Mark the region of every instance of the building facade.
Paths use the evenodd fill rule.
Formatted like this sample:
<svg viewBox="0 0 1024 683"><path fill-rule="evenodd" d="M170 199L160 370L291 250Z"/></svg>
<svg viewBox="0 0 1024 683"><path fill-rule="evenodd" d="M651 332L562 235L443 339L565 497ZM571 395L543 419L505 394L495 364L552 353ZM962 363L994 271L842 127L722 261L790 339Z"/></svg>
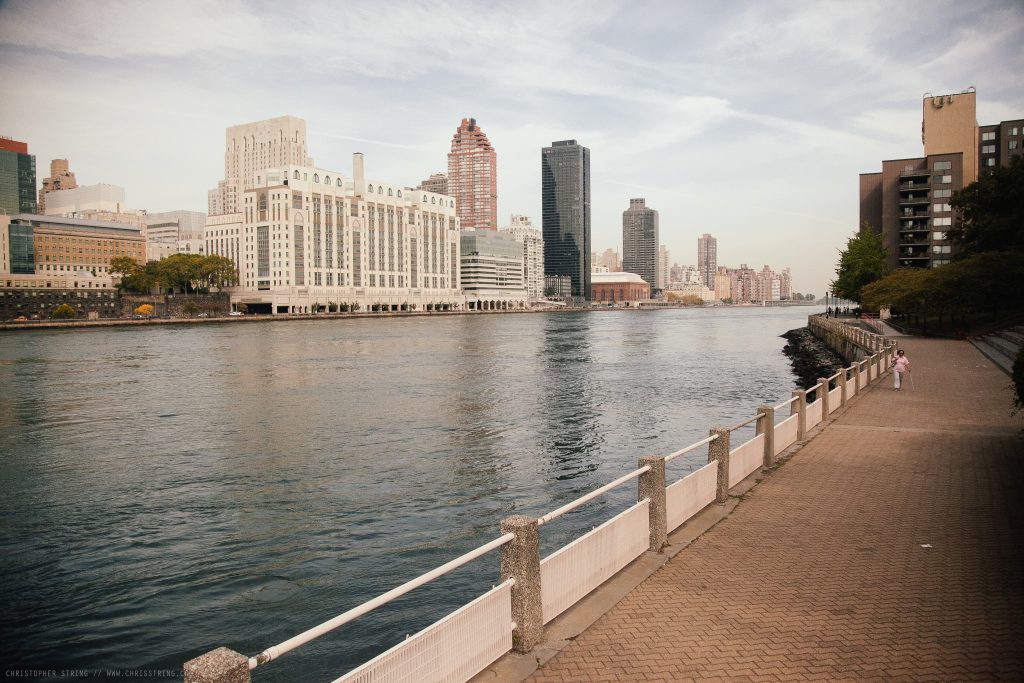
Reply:
<svg viewBox="0 0 1024 683"><path fill-rule="evenodd" d="M121 213L127 212L125 200L125 191L123 187L105 183L77 186L73 188L54 190L47 194L46 199L45 215L60 216L83 214L94 212Z"/></svg>
<svg viewBox="0 0 1024 683"><path fill-rule="evenodd" d="M542 230L544 242L545 275L569 276L572 288L571 296L584 299L591 295L591 209L590 150L573 140L562 140L542 149Z"/></svg>
<svg viewBox="0 0 1024 683"><path fill-rule="evenodd" d="M28 153L28 144L5 137L0 137L0 214L12 215L19 214L37 214L35 156Z"/></svg>
<svg viewBox="0 0 1024 683"><path fill-rule="evenodd" d="M506 230L515 239L523 244L523 268L524 286L526 290L528 301L536 301L544 297L544 244L540 230L534 228L528 216L512 215L509 226Z"/></svg>
<svg viewBox="0 0 1024 683"><path fill-rule="evenodd" d="M457 212L463 231L480 229L497 230L497 209L496 154L487 137L473 118L463 119L453 136L448 161L448 176L447 180L448 194L455 199Z"/></svg>
<svg viewBox="0 0 1024 683"><path fill-rule="evenodd" d="M1022 153L1024 142L1024 118L978 127L976 119L976 95L972 88L962 93L924 97L922 104L922 139L925 156L905 159L882 160L882 172L863 173L859 176L860 224L880 233L887 250L889 267L936 267L949 263L957 247L945 236L958 219L949 202L953 194L976 180L980 174L1009 164L1011 158Z"/></svg>
<svg viewBox="0 0 1024 683"><path fill-rule="evenodd" d="M50 170L50 176L43 179L42 186L39 190L37 210L37 213L45 215L45 198L48 193L59 190L73 189L78 187L76 178L74 173L69 171L69 164L67 159L55 159L51 161Z"/></svg>
<svg viewBox="0 0 1024 683"><path fill-rule="evenodd" d="M508 310L525 308L527 300L523 269L523 245L508 233L485 230L462 230L460 237L460 269L462 289L465 295L467 308L471 310Z"/></svg>
<svg viewBox="0 0 1024 683"><path fill-rule="evenodd" d="M306 121L293 116L283 116L270 119L227 127L225 137L224 178L208 195L208 216L240 212L242 194L261 171L268 168L279 168L287 165L309 167L313 166L313 161L307 155Z"/></svg>
<svg viewBox="0 0 1024 683"><path fill-rule="evenodd" d="M639 274L625 272L616 272L614 273L596 273L591 276L592 289L590 299L597 302L613 304L618 303L645 301L651 299L651 287Z"/></svg>
<svg viewBox="0 0 1024 683"><path fill-rule="evenodd" d="M658 212L647 207L643 198L630 199L630 206L622 214L622 241L623 245L622 266L624 271L637 274L654 289L658 289L659 255L659 235Z"/></svg>
<svg viewBox="0 0 1024 683"><path fill-rule="evenodd" d="M232 304L267 313L305 313L334 304L358 305L361 311L463 310L459 268L460 240L454 198L364 178L363 154L354 154L352 176L323 169L295 165L258 172L242 201L239 286L233 289Z"/></svg>
<svg viewBox="0 0 1024 683"><path fill-rule="evenodd" d="M671 265L671 257L670 252L666 245L660 245L658 252L658 281L654 287L659 290L666 288L670 281Z"/></svg>
<svg viewBox="0 0 1024 683"><path fill-rule="evenodd" d="M705 233L697 240L697 265L702 277L703 283L710 288L714 288L714 277L717 270L717 240L709 234Z"/></svg>
<svg viewBox="0 0 1024 683"><path fill-rule="evenodd" d="M416 189L425 191L441 195L450 195L449 190L449 183L447 173L434 173L420 183Z"/></svg>
<svg viewBox="0 0 1024 683"><path fill-rule="evenodd" d="M597 271L603 267L603 272L618 272L623 270L620 256L617 250L610 248L598 254L592 254L591 263L592 261L592 270Z"/></svg>

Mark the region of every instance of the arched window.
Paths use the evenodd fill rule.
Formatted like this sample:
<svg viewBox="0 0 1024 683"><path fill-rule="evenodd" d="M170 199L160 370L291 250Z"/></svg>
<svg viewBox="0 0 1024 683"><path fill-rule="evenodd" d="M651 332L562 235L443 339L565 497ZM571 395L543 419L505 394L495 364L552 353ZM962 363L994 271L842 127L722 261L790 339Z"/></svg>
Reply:
<svg viewBox="0 0 1024 683"><path fill-rule="evenodd" d="M388 193L388 197L393 196L393 192L392 189L389 188Z"/></svg>
<svg viewBox="0 0 1024 683"><path fill-rule="evenodd" d="M368 185L368 192L371 193L375 190L374 189L372 185L373 184Z"/></svg>
<svg viewBox="0 0 1024 683"><path fill-rule="evenodd" d="M431 197L431 204L436 204L436 197Z"/></svg>
<svg viewBox="0 0 1024 683"><path fill-rule="evenodd" d="M397 193L397 197L400 198L402 197L402 193L400 189Z"/></svg>
<svg viewBox="0 0 1024 683"><path fill-rule="evenodd" d="M453 208L454 208L454 200L450 200L450 207Z"/></svg>
<svg viewBox="0 0 1024 683"><path fill-rule="evenodd" d="M339 178L337 178L336 183L338 187L342 187L342 180L339 176Z"/></svg>
<svg viewBox="0 0 1024 683"><path fill-rule="evenodd" d="M427 199L427 196L425 195L423 195L422 200L423 203L426 203Z"/></svg>
<svg viewBox="0 0 1024 683"><path fill-rule="evenodd" d="M330 181L331 183L329 176L325 176L324 180L324 184L326 185L330 185Z"/></svg>
<svg viewBox="0 0 1024 683"><path fill-rule="evenodd" d="M298 170L295 170L293 176L293 177L295 180L299 180L300 179L300 175Z"/></svg>
<svg viewBox="0 0 1024 683"><path fill-rule="evenodd" d="M315 183L319 183L319 175L315 173L313 178L313 182Z"/></svg>
<svg viewBox="0 0 1024 683"><path fill-rule="evenodd" d="M383 188L382 186L378 186L378 194L383 194Z"/></svg>

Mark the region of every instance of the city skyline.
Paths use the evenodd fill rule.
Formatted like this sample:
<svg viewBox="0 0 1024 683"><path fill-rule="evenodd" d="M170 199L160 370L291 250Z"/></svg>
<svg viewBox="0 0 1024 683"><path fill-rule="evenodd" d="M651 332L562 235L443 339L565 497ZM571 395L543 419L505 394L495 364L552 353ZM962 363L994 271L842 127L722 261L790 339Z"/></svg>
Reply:
<svg viewBox="0 0 1024 683"><path fill-rule="evenodd" d="M318 8L315 22L271 4L127 5L7 3L0 10L0 73L17 95L0 103L0 133L27 142L42 171L54 159L68 159L81 184L112 183L126 187L130 207L152 211L201 210L223 171L223 131L229 126L289 114L307 120L310 151L320 166L345 167L353 151L367 152L375 165L366 172L412 186L444 167L452 130L463 117L480 120L498 154L499 223L514 212L541 221L541 186L535 157L552 140L575 139L593 151L593 250L620 247L622 205L643 195L661 214L661 240L679 260L705 231L719 238L721 263L768 263L792 267L795 289L822 295L834 271L837 254L858 225L857 177L881 158L920 157L920 96L977 88L979 123L1018 117L1024 102L1015 74L1024 71L1024 12L1018 2L991 1L960 8L953 3L755 4L716 9L696 5L600 3L577 5L503 4L470 13L466 2L428 7L399 3L390 14L362 8ZM322 27L335 24L368 38L340 44ZM551 32L550 26L572 26L573 31ZM632 44L630 53L608 46Z"/></svg>

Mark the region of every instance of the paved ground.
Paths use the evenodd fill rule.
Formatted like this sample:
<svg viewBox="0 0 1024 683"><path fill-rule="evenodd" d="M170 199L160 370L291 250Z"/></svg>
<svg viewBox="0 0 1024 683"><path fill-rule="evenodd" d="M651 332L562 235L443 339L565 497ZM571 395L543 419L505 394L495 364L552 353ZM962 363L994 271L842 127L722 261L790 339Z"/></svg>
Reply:
<svg viewBox="0 0 1024 683"><path fill-rule="evenodd" d="M665 565L532 676L529 681L712 681L886 680L895 681L1024 680L1024 418L1009 416L1011 397L1007 378L967 342L899 339L912 363L913 386L896 393L887 378L858 398L826 430L747 494L733 513Z"/></svg>

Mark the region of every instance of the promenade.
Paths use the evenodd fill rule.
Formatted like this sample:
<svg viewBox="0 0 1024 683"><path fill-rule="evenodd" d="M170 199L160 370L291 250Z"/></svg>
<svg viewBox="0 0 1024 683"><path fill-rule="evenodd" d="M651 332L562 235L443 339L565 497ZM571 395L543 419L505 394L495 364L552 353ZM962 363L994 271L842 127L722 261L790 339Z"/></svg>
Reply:
<svg viewBox="0 0 1024 683"><path fill-rule="evenodd" d="M860 395L790 458L742 496L732 513L681 551L527 678L530 682L887 680L892 681L1024 680L1024 417L1009 415L1012 394L1008 378L966 341L899 339L912 363L912 384L895 393L889 376ZM669 543L692 532L690 522L675 533ZM478 680L492 680L496 671L484 672Z"/></svg>

